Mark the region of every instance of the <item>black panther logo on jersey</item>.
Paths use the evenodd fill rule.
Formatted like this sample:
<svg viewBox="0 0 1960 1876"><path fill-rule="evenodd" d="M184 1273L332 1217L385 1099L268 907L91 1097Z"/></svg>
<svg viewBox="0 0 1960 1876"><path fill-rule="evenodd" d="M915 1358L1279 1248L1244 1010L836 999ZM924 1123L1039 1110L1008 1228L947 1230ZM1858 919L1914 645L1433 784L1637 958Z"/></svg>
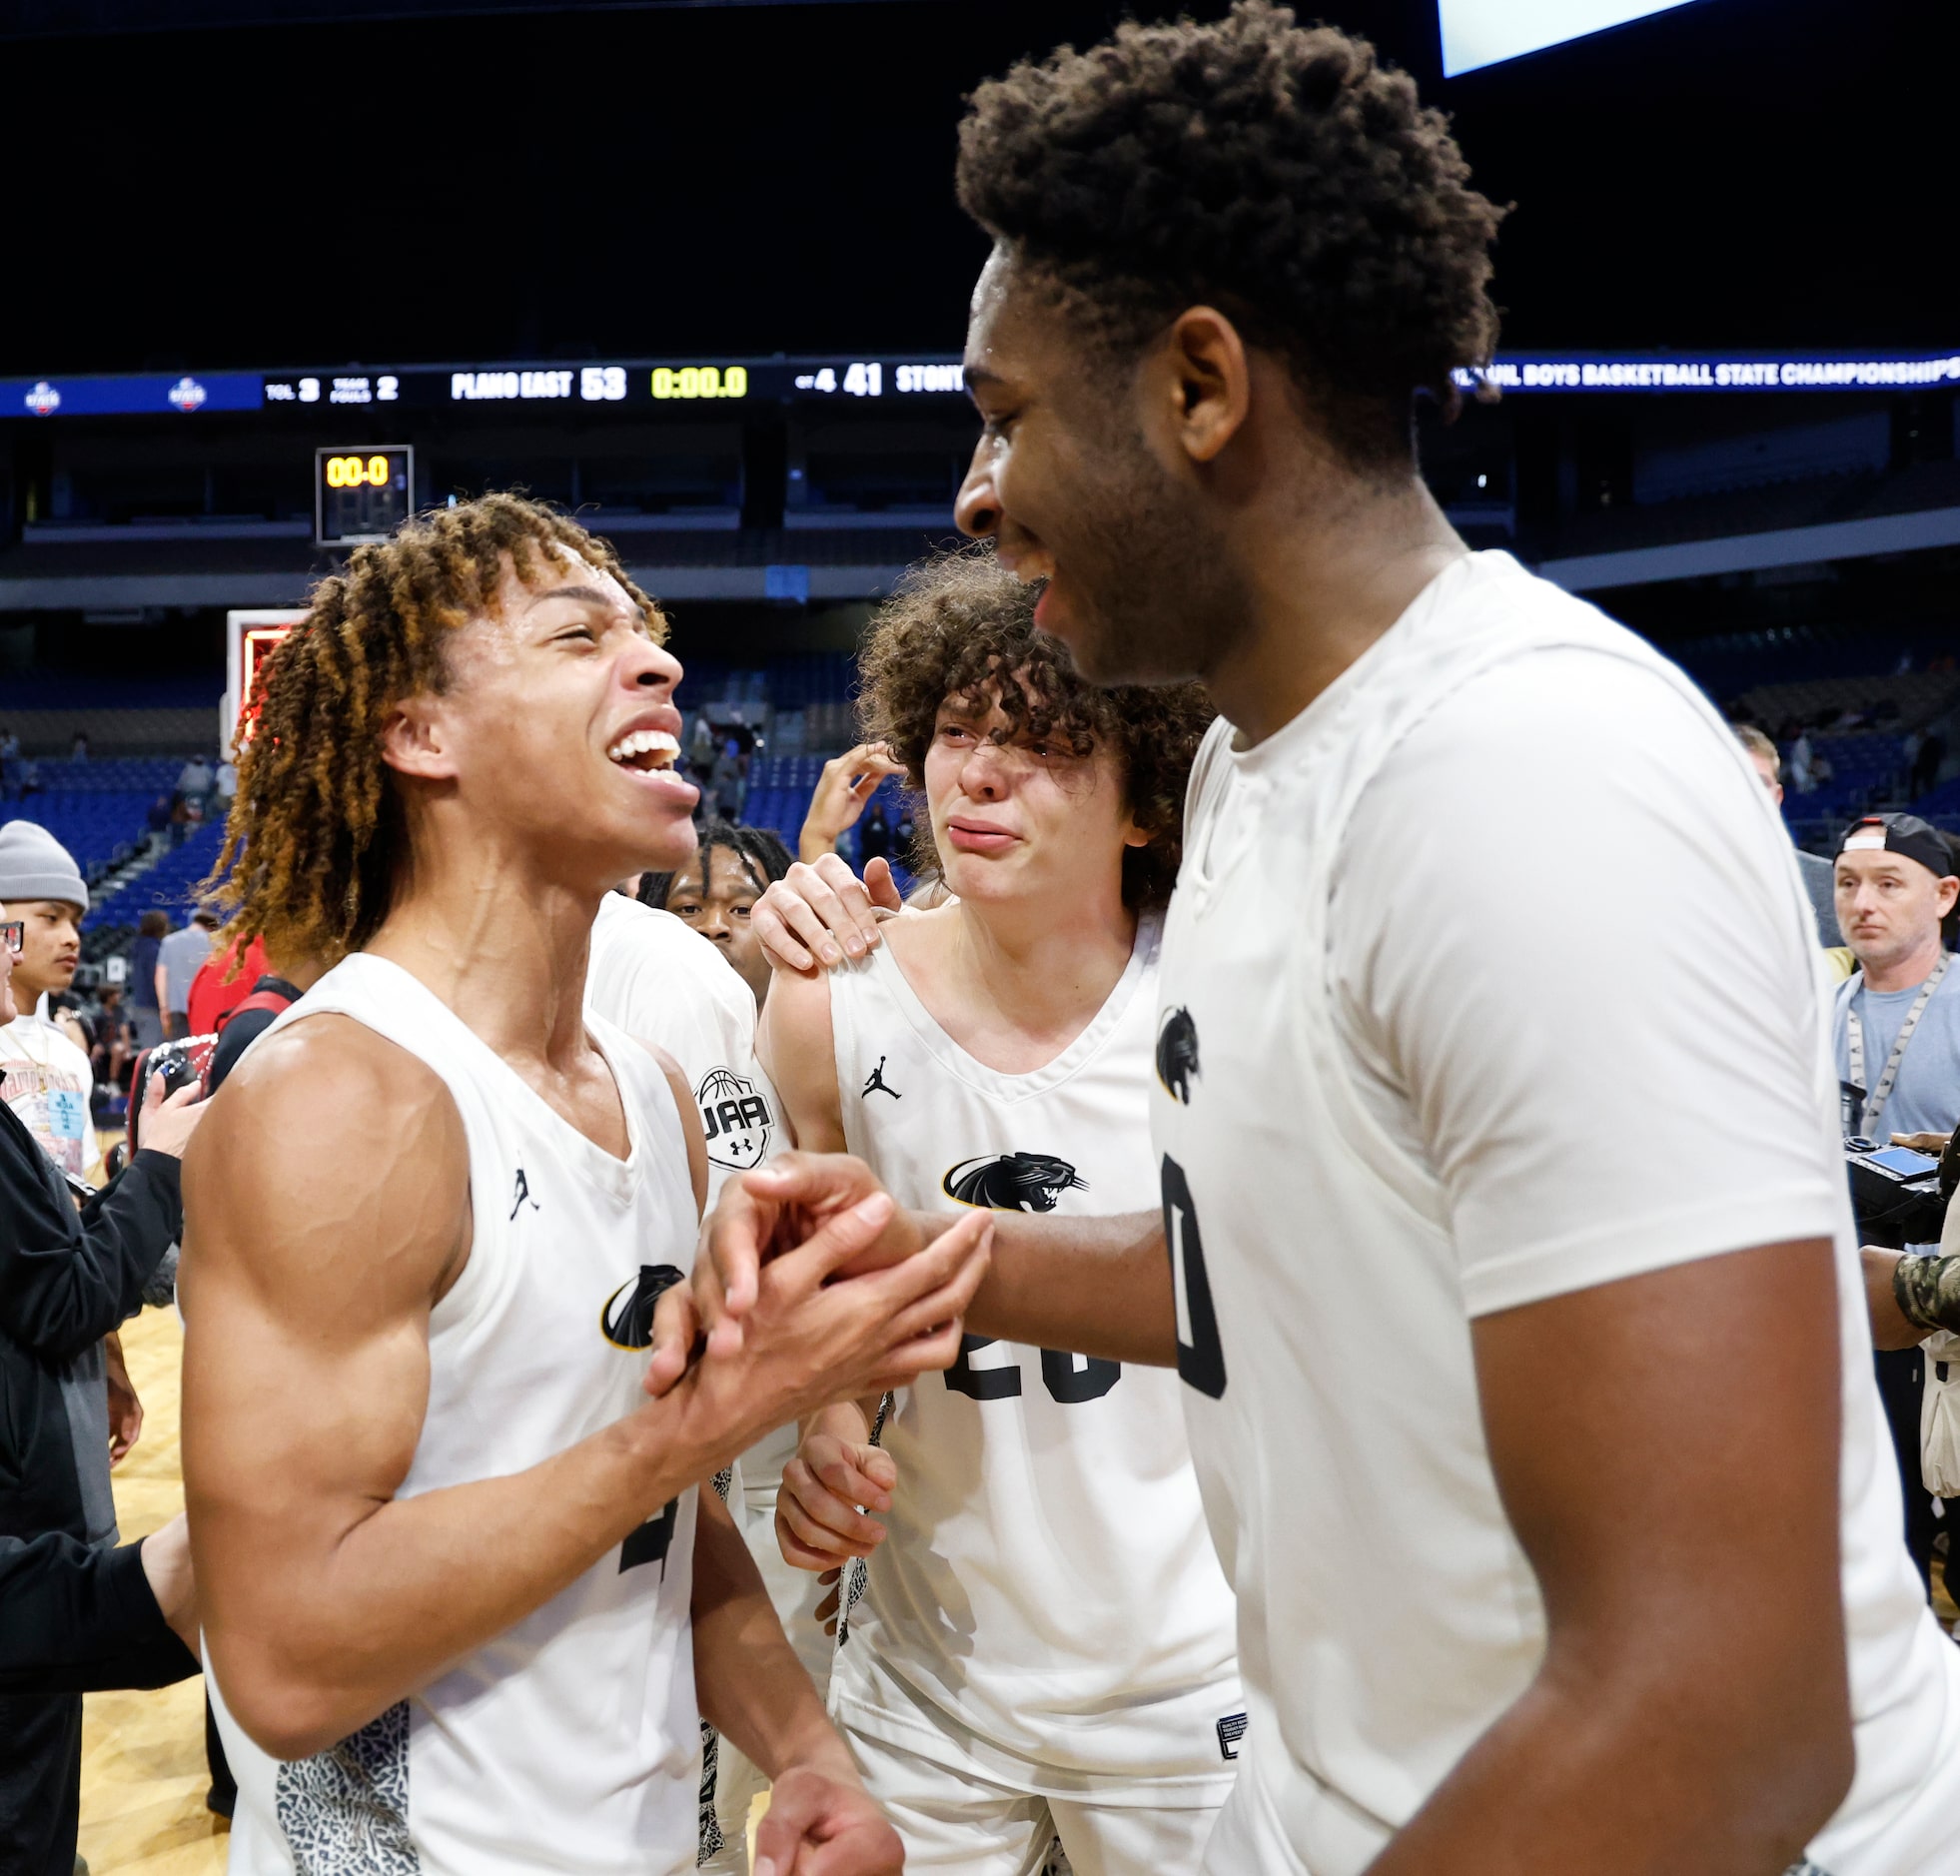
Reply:
<svg viewBox="0 0 1960 1876"><path fill-rule="evenodd" d="M761 1163L772 1135L773 1119L768 1102L752 1082L722 1065L708 1071L695 1091L701 1115L709 1160L714 1164L730 1170L745 1170Z"/></svg>
<svg viewBox="0 0 1960 1876"><path fill-rule="evenodd" d="M601 1308L600 1327L604 1339L617 1349L638 1350L649 1347L655 1306L665 1291L683 1280L683 1274L671 1265L641 1266L635 1280L616 1289Z"/></svg>
<svg viewBox="0 0 1960 1876"><path fill-rule="evenodd" d="M1244 1711L1219 1718L1215 1724L1221 1755L1226 1760L1230 1761L1239 1759L1238 1744L1248 1730L1248 1716Z"/></svg>
<svg viewBox="0 0 1960 1876"><path fill-rule="evenodd" d="M1087 1182L1077 1175L1074 1166L1054 1156L1012 1152L1004 1156L975 1158L954 1165L942 1179L944 1194L966 1205L996 1210L1046 1213L1054 1210L1063 1191L1087 1189Z"/></svg>
<svg viewBox="0 0 1960 1876"><path fill-rule="evenodd" d="M1196 1026L1187 1009L1179 1008L1167 1013L1161 1025L1155 1052L1156 1073L1161 1085L1182 1104L1189 1105L1191 1096L1190 1083L1200 1076L1199 1047Z"/></svg>

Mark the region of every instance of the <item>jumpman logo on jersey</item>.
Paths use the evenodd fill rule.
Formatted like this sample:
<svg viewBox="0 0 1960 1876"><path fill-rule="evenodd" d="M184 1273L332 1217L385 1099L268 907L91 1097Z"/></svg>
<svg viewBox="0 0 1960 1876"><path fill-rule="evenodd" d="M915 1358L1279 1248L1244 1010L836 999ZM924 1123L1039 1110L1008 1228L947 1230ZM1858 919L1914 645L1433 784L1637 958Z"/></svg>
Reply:
<svg viewBox="0 0 1960 1876"><path fill-rule="evenodd" d="M860 1096L861 1101L873 1092L883 1092L895 1099L902 1099L902 1095L887 1084L883 1077L883 1070L887 1057L881 1055L878 1063L867 1080Z"/></svg>
<svg viewBox="0 0 1960 1876"><path fill-rule="evenodd" d="M528 1203L533 1210L541 1210L538 1204L530 1195L524 1170L520 1166L516 1172L512 1211L508 1217L513 1221L524 1204Z"/></svg>

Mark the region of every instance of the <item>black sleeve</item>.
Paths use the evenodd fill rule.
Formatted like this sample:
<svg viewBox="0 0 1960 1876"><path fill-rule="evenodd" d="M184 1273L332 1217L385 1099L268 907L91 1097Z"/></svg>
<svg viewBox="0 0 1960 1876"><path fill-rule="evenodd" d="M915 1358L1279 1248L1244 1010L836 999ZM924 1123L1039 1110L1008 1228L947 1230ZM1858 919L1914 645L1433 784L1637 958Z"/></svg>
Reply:
<svg viewBox="0 0 1960 1876"><path fill-rule="evenodd" d="M182 1680L200 1671L199 1661L165 1621L142 1569L139 1542L112 1548L90 1545L64 1533L48 1532L29 1540L0 1536L0 1693L52 1694L118 1688L156 1688Z"/></svg>
<svg viewBox="0 0 1960 1876"><path fill-rule="evenodd" d="M54 1360L69 1360L111 1332L141 1307L143 1289L171 1244L181 1238L182 1210L178 1160L156 1152L139 1152L130 1166L77 1214L68 1199L47 1178L45 1156L13 1112L0 1101L0 1328L21 1346Z"/></svg>
<svg viewBox="0 0 1960 1876"><path fill-rule="evenodd" d="M278 1012L261 1009L240 1011L223 1026L213 1052L206 1080L206 1096L214 1094L252 1043L277 1020Z"/></svg>

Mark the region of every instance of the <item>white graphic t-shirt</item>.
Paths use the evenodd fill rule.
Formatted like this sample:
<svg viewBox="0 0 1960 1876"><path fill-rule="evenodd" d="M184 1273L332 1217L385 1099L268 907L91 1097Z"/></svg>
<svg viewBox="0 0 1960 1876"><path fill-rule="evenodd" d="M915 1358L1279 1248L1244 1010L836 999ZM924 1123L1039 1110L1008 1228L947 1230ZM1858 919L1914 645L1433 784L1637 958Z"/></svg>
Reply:
<svg viewBox="0 0 1960 1876"><path fill-rule="evenodd" d="M29 1013L0 1028L0 1094L62 1172L80 1178L96 1160L91 1125L92 1070L87 1054L51 1022Z"/></svg>

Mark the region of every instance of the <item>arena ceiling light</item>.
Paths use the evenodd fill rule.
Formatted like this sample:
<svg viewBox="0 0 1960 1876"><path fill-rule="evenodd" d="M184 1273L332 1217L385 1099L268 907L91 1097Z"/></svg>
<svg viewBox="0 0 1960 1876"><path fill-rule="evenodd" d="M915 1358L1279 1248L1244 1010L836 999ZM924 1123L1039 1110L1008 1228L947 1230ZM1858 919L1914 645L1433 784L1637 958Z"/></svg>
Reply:
<svg viewBox="0 0 1960 1876"><path fill-rule="evenodd" d="M1453 77L1684 5L1692 0L1439 0L1445 76Z"/></svg>

